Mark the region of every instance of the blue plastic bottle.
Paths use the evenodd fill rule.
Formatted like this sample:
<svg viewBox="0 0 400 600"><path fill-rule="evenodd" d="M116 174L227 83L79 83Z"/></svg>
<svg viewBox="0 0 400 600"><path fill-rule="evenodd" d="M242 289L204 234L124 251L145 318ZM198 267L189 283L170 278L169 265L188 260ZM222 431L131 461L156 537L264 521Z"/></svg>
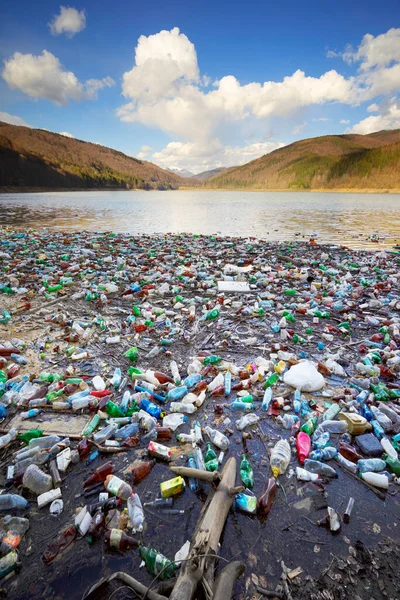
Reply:
<svg viewBox="0 0 400 600"><path fill-rule="evenodd" d="M149 400L145 398L141 400L140 407L153 417L157 419L159 419L161 415L162 411L162 409L153 403Z"/></svg>
<svg viewBox="0 0 400 600"><path fill-rule="evenodd" d="M225 396L229 396L231 392L232 375L230 371L228 371L225 375L224 381L225 391Z"/></svg>
<svg viewBox="0 0 400 600"><path fill-rule="evenodd" d="M197 492L199 489L198 482L197 480L193 478L189 478L189 486L192 492ZM196 463L192 455L189 455L188 462L188 467L193 469L197 469Z"/></svg>
<svg viewBox="0 0 400 600"><path fill-rule="evenodd" d="M175 388L171 390L167 393L167 398L168 400L175 401L180 399L184 397L188 392L188 388L185 386L181 386Z"/></svg>
<svg viewBox="0 0 400 600"><path fill-rule="evenodd" d="M267 411L269 407L272 400L273 394L272 388L270 387L268 387L265 391L262 403L262 409L266 411Z"/></svg>
<svg viewBox="0 0 400 600"><path fill-rule="evenodd" d="M251 403L243 402L239 400L236 400L230 404L230 406L231 410L235 412L244 411L250 411L254 409L254 405Z"/></svg>
<svg viewBox="0 0 400 600"><path fill-rule="evenodd" d="M183 385L189 388L193 387L202 380L202 375L198 373L192 373L182 381Z"/></svg>

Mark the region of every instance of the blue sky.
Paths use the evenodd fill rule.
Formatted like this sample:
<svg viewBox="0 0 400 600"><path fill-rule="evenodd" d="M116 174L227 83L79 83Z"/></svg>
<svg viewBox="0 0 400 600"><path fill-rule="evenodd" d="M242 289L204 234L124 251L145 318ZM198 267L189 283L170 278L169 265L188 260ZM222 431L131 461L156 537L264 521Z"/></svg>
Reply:
<svg viewBox="0 0 400 600"><path fill-rule="evenodd" d="M153 1L149 4L123 1L108 2L83 0L62 6L57 2L23 0L3 1L0 5L0 119L69 134L77 138L103 144L164 166L198 171L247 162L280 146L305 137L345 132L368 133L382 129L400 127L400 103L397 98L400 88L400 4L398 0L360 0L324 2L314 0L277 2L259 1L204 1L200 3Z"/></svg>

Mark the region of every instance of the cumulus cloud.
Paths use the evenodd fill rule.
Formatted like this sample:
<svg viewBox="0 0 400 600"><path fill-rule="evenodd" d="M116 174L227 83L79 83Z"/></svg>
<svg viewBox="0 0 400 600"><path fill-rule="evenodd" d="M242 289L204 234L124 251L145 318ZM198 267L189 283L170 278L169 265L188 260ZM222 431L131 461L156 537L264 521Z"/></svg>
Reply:
<svg viewBox="0 0 400 600"><path fill-rule="evenodd" d="M86 16L84 10L80 11L71 7L60 6L60 13L54 16L53 20L48 24L51 32L54 35L60 35L64 33L69 37L70 37L83 30L86 26Z"/></svg>
<svg viewBox="0 0 400 600"><path fill-rule="evenodd" d="M214 139L206 143L200 142L170 142L165 148L158 152L153 153L152 159L155 163L164 168L187 169L196 173L220 167L228 167L236 165L241 165L266 154L285 145L280 142L258 142L242 147L223 146L219 140Z"/></svg>
<svg viewBox="0 0 400 600"><path fill-rule="evenodd" d="M24 54L17 52L5 62L2 76L11 89L17 89L33 98L40 98L49 100L59 105L67 105L70 100L78 101L96 98L97 92L104 87L110 87L116 83L110 77L106 77L101 80L95 79L89 79L84 84L79 81L73 72L65 70L57 57L44 49L41 55Z"/></svg>
<svg viewBox="0 0 400 600"><path fill-rule="evenodd" d="M74 137L71 133L67 132L63 131L65 132L59 132L59 134L69 138L71 138L75 139L75 135Z"/></svg>
<svg viewBox="0 0 400 600"><path fill-rule="evenodd" d="M150 152L154 149L153 148L147 145L143 145L141 148L141 151L137 154L137 158L141 160L142 160L148 157Z"/></svg>
<svg viewBox="0 0 400 600"><path fill-rule="evenodd" d="M370 116L362 120L351 128L351 133L367 134L382 130L395 129L400 128L400 100L393 98L387 102L384 102L379 109L379 115Z"/></svg>
<svg viewBox="0 0 400 600"><path fill-rule="evenodd" d="M394 29L375 37L367 33L356 50L349 47L343 52L329 51L329 57L340 56L349 63L359 64L355 75L346 77L333 69L313 78L300 69L278 81L269 80L242 84L233 74L224 75L209 87L209 80L200 73L195 45L176 27L152 35L140 37L136 48L134 66L122 76L122 94L127 101L116 112L122 121L137 122L162 131L175 140L161 151L153 154L153 159L164 166L202 170L228 164L240 164L246 152L257 152L253 146L233 147L231 133L233 125L237 133L258 129L259 139L270 126L271 119L283 118L292 126L292 135L298 135L305 125L304 112L308 107L334 103L356 106L383 95L392 95L400 91L400 29ZM142 149L139 157L148 156ZM229 143L224 149L223 142Z"/></svg>
<svg viewBox="0 0 400 600"><path fill-rule="evenodd" d="M340 124L350 124L350 120L348 119L341 119L340 122Z"/></svg>
<svg viewBox="0 0 400 600"><path fill-rule="evenodd" d="M24 126L27 127L32 127L27 123L25 122L23 118L4 112L0 112L0 121L3 122L14 125Z"/></svg>

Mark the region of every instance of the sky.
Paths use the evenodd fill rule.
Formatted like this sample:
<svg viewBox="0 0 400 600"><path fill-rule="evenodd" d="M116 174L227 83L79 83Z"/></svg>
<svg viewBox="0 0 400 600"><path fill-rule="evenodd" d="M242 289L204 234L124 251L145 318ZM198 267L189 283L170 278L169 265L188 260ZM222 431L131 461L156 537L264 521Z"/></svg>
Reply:
<svg viewBox="0 0 400 600"><path fill-rule="evenodd" d="M64 5L51 0L4 0L0 5L0 120L55 132L118 149L130 156L154 162L164 168L187 169L194 173L216 168L243 164L282 146L300 139L322 135L350 133L366 134L385 129L400 128L400 0L336 0L329 2L318 0L287 0L273 3L267 0L204 0L200 2L154 0L150 3L121 0L81 0Z"/></svg>

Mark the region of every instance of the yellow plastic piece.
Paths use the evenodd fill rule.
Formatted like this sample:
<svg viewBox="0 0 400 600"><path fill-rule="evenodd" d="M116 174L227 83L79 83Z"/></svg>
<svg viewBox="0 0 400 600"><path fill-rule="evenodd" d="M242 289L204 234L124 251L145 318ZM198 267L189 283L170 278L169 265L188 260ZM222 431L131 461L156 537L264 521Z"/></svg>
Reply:
<svg viewBox="0 0 400 600"><path fill-rule="evenodd" d="M172 479L161 483L160 486L161 490L161 494L163 498L167 498L178 494L184 490L185 484L183 477L179 476Z"/></svg>

